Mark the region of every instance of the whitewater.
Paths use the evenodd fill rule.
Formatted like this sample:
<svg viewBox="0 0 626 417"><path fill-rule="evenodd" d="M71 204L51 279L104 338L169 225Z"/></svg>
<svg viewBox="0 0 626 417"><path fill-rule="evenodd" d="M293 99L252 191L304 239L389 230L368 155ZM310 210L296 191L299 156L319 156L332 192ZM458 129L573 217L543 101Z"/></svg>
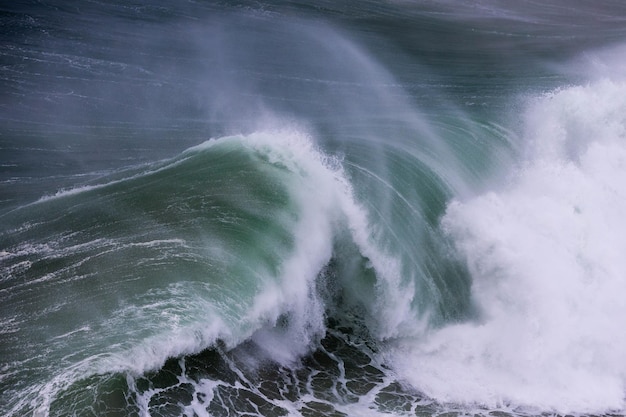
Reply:
<svg viewBox="0 0 626 417"><path fill-rule="evenodd" d="M548 5L483 1L458 5L451 2L242 2L235 4L128 4L111 0L75 7L53 2L2 6L0 134L0 414L11 416L457 416L626 415L626 257L626 28L626 9L618 2L556 1Z"/></svg>
<svg viewBox="0 0 626 417"><path fill-rule="evenodd" d="M620 218L624 208L625 118L624 83L603 80L587 85L560 89L533 100L525 117L527 144L523 160L500 189L461 201L450 202L441 225L453 240L472 277L472 296L481 314L476 322L453 325L434 331L426 340L402 342L396 355L408 379L424 386L431 395L451 401L476 402L497 406L504 404L525 404L539 409L552 408L564 413L579 412L593 413L624 408L625 365L623 358L624 335L620 321L626 306L621 296L626 271L621 252L626 236Z"/></svg>

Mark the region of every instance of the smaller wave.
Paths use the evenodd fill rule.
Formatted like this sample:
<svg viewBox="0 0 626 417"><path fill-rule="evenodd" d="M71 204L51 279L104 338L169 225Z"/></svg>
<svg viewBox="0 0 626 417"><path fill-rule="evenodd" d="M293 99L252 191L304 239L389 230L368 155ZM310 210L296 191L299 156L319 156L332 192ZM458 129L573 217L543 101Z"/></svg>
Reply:
<svg viewBox="0 0 626 417"><path fill-rule="evenodd" d="M44 195L32 204L36 204L70 196L73 196L92 191L98 190L144 177L160 172L162 170L171 168L180 163L184 163L184 158L175 158L175 159L163 161L157 164L149 164L142 166L126 169L117 174L122 177L108 181L103 183L86 185L64 189L62 189L51 195Z"/></svg>

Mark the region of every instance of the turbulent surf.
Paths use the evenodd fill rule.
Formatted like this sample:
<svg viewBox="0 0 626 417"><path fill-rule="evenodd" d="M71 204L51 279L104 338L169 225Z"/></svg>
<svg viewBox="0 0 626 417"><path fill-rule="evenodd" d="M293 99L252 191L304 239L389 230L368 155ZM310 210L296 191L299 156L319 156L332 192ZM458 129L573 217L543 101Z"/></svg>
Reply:
<svg viewBox="0 0 626 417"><path fill-rule="evenodd" d="M544 6L531 2L338 2L130 3L111 0L72 5L57 1L1 5L0 84L0 414L10 416L251 416L626 415L626 259L626 7L618 2L556 1Z"/></svg>

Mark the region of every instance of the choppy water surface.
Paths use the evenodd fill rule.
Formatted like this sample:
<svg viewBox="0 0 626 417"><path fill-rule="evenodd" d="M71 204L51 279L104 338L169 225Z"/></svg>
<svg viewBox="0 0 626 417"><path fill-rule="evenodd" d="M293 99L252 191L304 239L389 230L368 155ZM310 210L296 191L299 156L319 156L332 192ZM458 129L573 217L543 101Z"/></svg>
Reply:
<svg viewBox="0 0 626 417"><path fill-rule="evenodd" d="M0 414L11 416L451 416L625 415L626 411L626 258L626 5L616 1L503 2L499 1L331 2L116 2L112 0L74 3L44 1L0 5Z"/></svg>

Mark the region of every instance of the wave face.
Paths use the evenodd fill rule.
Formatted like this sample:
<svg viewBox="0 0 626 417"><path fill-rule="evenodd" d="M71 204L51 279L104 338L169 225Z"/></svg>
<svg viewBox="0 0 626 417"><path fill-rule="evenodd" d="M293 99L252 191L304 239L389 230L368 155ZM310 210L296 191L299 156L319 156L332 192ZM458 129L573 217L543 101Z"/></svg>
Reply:
<svg viewBox="0 0 626 417"><path fill-rule="evenodd" d="M141 4L111 1L85 3L80 9L57 2L2 6L0 169L0 414L10 416L254 416L507 415L626 415L625 319L626 175L626 8L617 2L556 1L548 5L486 1L460 5L455 2L242 2L230 4Z"/></svg>

